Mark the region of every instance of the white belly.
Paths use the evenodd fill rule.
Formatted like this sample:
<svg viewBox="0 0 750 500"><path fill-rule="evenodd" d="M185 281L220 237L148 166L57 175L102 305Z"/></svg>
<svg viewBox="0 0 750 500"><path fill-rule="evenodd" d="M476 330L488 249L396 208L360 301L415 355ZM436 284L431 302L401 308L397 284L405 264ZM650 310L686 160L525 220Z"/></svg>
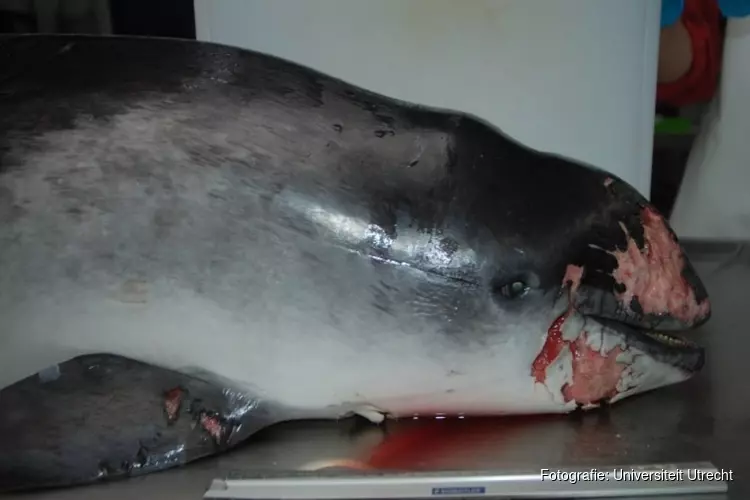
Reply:
<svg viewBox="0 0 750 500"><path fill-rule="evenodd" d="M0 351L0 386L4 386L49 366L83 353L104 352L117 354L188 373L225 379L239 388L299 411L298 415L335 418L349 412L366 412L369 407L397 416L430 413L481 413L541 411L563 411L541 387L535 387L528 371L530 351L512 341L494 345L489 349L449 351L425 333L394 331L395 325L362 323L356 314L349 316L352 330L321 321L328 313L307 316L291 304L272 305L263 300L243 311L226 309L190 291L170 289L167 284L129 283L117 288L92 292L69 289L13 304L2 300L3 347Z"/></svg>
<svg viewBox="0 0 750 500"><path fill-rule="evenodd" d="M373 262L332 243L324 221L317 221L320 233L310 235L285 222L299 208L299 217L337 216L337 227L367 228L366 221L329 209L310 212L317 200L300 198L293 192L277 194L272 208L265 205L263 187L246 187L239 169L172 166L181 151L129 142L142 147L149 174L140 178L124 167L101 173L97 162L73 164L63 154L76 133L63 134L51 149L30 157L18 176L3 176L3 186L25 204L13 225L0 225L0 387L81 353L107 352L174 369L215 376L282 405L299 409L299 415L335 416L362 407L374 407L397 416L423 412L479 413L565 411L543 388L535 386L529 370L551 318L526 319L521 326L484 321L489 335L473 335L485 343L456 342L439 330L449 324L455 311L419 291L427 279L418 271ZM132 159L104 156L101 165L126 163ZM460 328L456 336L472 338L471 328Z"/></svg>

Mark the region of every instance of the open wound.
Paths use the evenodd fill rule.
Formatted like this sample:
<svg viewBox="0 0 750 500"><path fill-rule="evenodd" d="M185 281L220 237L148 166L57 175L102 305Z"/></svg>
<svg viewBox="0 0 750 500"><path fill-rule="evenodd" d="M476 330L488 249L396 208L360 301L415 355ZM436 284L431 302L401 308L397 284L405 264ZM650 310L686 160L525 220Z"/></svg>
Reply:
<svg viewBox="0 0 750 500"><path fill-rule="evenodd" d="M617 261L618 266L612 273L613 278L625 288L617 297L624 305L629 305L635 297L644 313L658 315L667 314L688 324L696 322L706 317L710 311L710 304L708 300L698 301L692 288L682 274L686 265L682 250L660 214L649 207L644 207L641 212L644 237L643 249L640 248L624 226L622 226L627 238L627 248L622 251L618 250L609 252Z"/></svg>
<svg viewBox="0 0 750 500"><path fill-rule="evenodd" d="M535 381L547 386L548 370L560 357L562 362L570 362L571 368L568 380L563 383L560 389L562 397L565 403L573 401L582 406L595 404L611 399L618 394L618 385L629 364L618 361L618 356L625 351L621 346L606 346L602 340L595 335L590 335L583 327L573 335L564 335L564 327L573 313L573 300L583 274L583 267L569 265L562 284L569 290L569 308L549 326L544 345L532 364L531 373ZM569 361L564 358L569 356Z"/></svg>

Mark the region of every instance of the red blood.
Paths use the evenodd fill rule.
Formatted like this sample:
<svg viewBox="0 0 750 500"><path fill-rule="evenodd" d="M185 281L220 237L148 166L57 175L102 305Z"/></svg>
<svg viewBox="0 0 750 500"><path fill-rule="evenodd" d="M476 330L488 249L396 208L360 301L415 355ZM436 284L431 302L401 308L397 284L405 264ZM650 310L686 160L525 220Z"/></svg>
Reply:
<svg viewBox="0 0 750 500"><path fill-rule="evenodd" d="M204 413L200 417L200 423L202 427L205 431L209 433L217 443L221 442L223 435L223 428L218 418L214 416L210 416Z"/></svg>
<svg viewBox="0 0 750 500"><path fill-rule="evenodd" d="M627 365L617 362L617 356L624 351L618 346L603 355L598 351L591 348L586 342L589 333L585 332L575 341L567 344L573 356L572 366L573 380L571 384L565 384L562 389L562 393L566 402L573 400L580 404L595 404L602 400L609 399L618 394L617 385Z"/></svg>
<svg viewBox="0 0 750 500"><path fill-rule="evenodd" d="M617 394L617 385L627 365L617 362L617 356L623 351L620 347L616 347L603 355L586 344L588 333L583 331L575 341L567 341L562 338L562 327L570 312L566 312L555 320L549 328L544 345L532 364L532 375L537 383L546 383L546 370L562 352L566 345L572 354L572 383L565 384L562 389L563 398L567 402L573 400L580 404L590 404L611 398Z"/></svg>
<svg viewBox="0 0 750 500"><path fill-rule="evenodd" d="M173 422L177 420L182 401L183 393L182 389L178 388L174 388L166 393L164 403L166 413L169 422Z"/></svg>
<svg viewBox="0 0 750 500"><path fill-rule="evenodd" d="M628 235L628 248L624 251L615 251L610 253L618 260L618 267L613 273L613 277L626 288L618 297L627 305L635 296L646 314L668 314L686 323L692 323L707 316L711 307L707 299L699 303L692 288L682 275L685 264L682 250L665 223L662 216L647 206L642 211L645 244L643 250L639 249L633 238Z"/></svg>
<svg viewBox="0 0 750 500"><path fill-rule="evenodd" d="M532 373L537 383L544 383L546 380L546 371L548 367L559 355L567 343L563 340L561 329L563 325L570 313L570 309L557 318L549 327L544 345L532 364ZM582 278L584 270L582 266L571 265L567 266L563 281L563 286L570 285L570 295L575 294Z"/></svg>
<svg viewBox="0 0 750 500"><path fill-rule="evenodd" d="M433 421L416 427L410 426L404 431L390 436L379 446L373 451L367 462L371 467L378 469L398 468L403 462L407 462L412 468L420 461L413 455L424 456L434 455L433 449L445 446L445 436L446 422L437 423Z"/></svg>
<svg viewBox="0 0 750 500"><path fill-rule="evenodd" d="M546 371L549 366L559 355L567 343L562 337L561 329L568 316L570 311L566 311L553 322L549 328L544 345L532 364L532 373L537 383L545 383L546 379Z"/></svg>
<svg viewBox="0 0 750 500"><path fill-rule="evenodd" d="M561 328L569 315L570 309L557 318L549 327L544 345L532 364L532 373L537 383L544 383L546 380L546 371L548 367L558 356L562 351L566 343L562 338ZM577 266L572 264L567 266L563 281L563 286L570 284L570 292L571 296L575 293L580 283L584 271L583 267Z"/></svg>
<svg viewBox="0 0 750 500"><path fill-rule="evenodd" d="M526 416L522 418L505 417L499 418L475 418L463 420L421 421L417 423L411 423L391 434L371 452L366 462L370 467L379 470L412 470L441 468L442 465L457 463L462 467L467 460L472 462L472 455L478 453L490 443L496 443L500 440L512 437L515 432L546 418Z"/></svg>

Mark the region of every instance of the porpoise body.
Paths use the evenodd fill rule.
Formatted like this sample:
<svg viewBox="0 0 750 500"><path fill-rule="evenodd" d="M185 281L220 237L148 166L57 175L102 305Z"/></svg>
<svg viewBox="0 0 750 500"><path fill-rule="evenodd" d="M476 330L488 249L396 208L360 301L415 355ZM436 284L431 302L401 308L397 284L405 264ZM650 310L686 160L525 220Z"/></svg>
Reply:
<svg viewBox="0 0 750 500"><path fill-rule="evenodd" d="M593 407L688 379L705 362L701 347L668 333L697 327L711 316L706 292L665 219L630 185L607 172L519 145L477 117L395 101L276 57L208 43L140 38L36 35L0 38L0 388L0 442L14 444L0 449L0 488L73 484L164 469L230 447L267 425L289 419L340 418L356 413L376 422L386 417L563 413Z"/></svg>

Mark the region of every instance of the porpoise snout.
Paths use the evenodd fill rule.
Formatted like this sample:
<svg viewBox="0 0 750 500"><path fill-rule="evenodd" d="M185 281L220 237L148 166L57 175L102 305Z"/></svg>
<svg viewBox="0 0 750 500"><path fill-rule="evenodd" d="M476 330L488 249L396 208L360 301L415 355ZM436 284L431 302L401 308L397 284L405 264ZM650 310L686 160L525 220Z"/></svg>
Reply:
<svg viewBox="0 0 750 500"><path fill-rule="evenodd" d="M641 328L665 330L685 330L701 325L710 318L711 308L706 289L665 218L652 206L644 201L632 205L625 215L612 217L607 229L595 231L596 235L586 244L585 257L578 266L568 271L569 276L580 276L574 300L577 309L585 314L613 320Z"/></svg>

